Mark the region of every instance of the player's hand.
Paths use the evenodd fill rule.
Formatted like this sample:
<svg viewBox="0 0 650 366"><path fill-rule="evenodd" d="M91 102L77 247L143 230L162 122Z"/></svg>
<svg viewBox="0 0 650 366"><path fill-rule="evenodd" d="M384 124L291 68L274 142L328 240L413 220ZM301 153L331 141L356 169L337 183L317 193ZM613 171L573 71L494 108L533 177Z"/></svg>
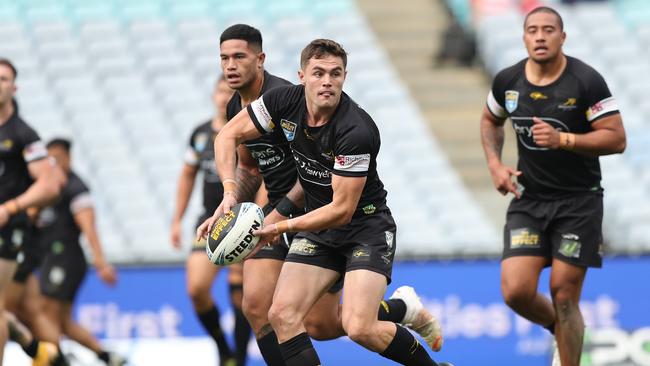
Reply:
<svg viewBox="0 0 650 366"><path fill-rule="evenodd" d="M5 225L6 225L10 218L10 215L7 209L2 205L0 205L0 227L2 227Z"/></svg>
<svg viewBox="0 0 650 366"><path fill-rule="evenodd" d="M253 231L253 235L260 238L258 246L261 245L265 245L269 244L274 245L279 243L279 239L281 234L278 229L276 223L269 224L265 222L264 226L260 229Z"/></svg>
<svg viewBox="0 0 650 366"><path fill-rule="evenodd" d="M181 247L181 239L182 233L181 222L179 221L174 221L172 223L170 235L170 240L172 244L172 246L176 249L180 249Z"/></svg>
<svg viewBox="0 0 650 366"><path fill-rule="evenodd" d="M502 195L506 195L508 192L512 192L517 198L521 198L521 192L517 188L515 183L512 179L513 176L517 177L521 175L522 172L510 167L500 164L498 166L490 167L490 170L495 187Z"/></svg>
<svg viewBox="0 0 650 366"><path fill-rule="evenodd" d="M209 229L213 226L217 219L225 213L228 212L238 203L234 192L225 192L222 201L218 207L215 211L213 215L206 220L197 228L196 233L196 240L199 241L202 239L207 237Z"/></svg>
<svg viewBox="0 0 650 366"><path fill-rule="evenodd" d="M99 278L105 283L110 286L114 286L117 281L117 276L115 270L113 266L105 262L101 262L97 264L96 263L96 267Z"/></svg>
<svg viewBox="0 0 650 366"><path fill-rule="evenodd" d="M533 140L537 146L552 149L558 149L560 146L560 136L559 131L554 128L549 124L545 122L541 119L537 117L533 117L534 124L531 129L533 137Z"/></svg>

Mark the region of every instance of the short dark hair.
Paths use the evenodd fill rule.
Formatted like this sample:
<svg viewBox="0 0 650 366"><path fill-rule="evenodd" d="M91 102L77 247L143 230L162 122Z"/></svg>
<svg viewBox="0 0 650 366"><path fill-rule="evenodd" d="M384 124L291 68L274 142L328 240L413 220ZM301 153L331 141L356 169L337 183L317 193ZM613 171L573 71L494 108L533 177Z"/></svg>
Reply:
<svg viewBox="0 0 650 366"><path fill-rule="evenodd" d="M6 66L10 68L13 74L14 80L17 78L17 70L13 64L9 59L4 58L0 58L0 65L2 65Z"/></svg>
<svg viewBox="0 0 650 366"><path fill-rule="evenodd" d="M347 66L347 53L339 43L329 39L315 39L304 48L301 53L300 65L303 71L311 58L319 59L329 55L339 57L343 60L344 68Z"/></svg>
<svg viewBox="0 0 650 366"><path fill-rule="evenodd" d="M72 145L72 143L69 139L58 137L59 138L54 138L49 141L46 146L48 149L54 147L62 147L65 151L69 153Z"/></svg>
<svg viewBox="0 0 650 366"><path fill-rule="evenodd" d="M529 17L534 14L539 13L547 13L555 15L557 19L559 26L560 30L563 31L563 20L560 14L554 9L550 7L546 6L541 6L535 8L529 12L526 16L524 20L524 29L526 26L526 24Z"/></svg>
<svg viewBox="0 0 650 366"><path fill-rule="evenodd" d="M228 40L241 40L246 41L251 48L254 47L259 49L261 52L263 43L261 32L257 29L249 25L243 24L236 24L231 26L224 30L220 37L220 44Z"/></svg>

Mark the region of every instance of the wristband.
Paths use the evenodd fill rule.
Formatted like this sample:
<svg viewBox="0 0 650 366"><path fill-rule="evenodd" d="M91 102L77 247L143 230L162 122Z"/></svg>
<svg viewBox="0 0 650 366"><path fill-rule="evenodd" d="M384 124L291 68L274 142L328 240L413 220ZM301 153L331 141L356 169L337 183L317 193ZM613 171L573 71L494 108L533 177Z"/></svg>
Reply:
<svg viewBox="0 0 650 366"><path fill-rule="evenodd" d="M568 150L574 150L575 146L575 134L571 133L560 132L560 145L563 149Z"/></svg>
<svg viewBox="0 0 650 366"><path fill-rule="evenodd" d="M222 182L224 188L224 192L232 192L234 193L236 191L238 184L236 180L232 179L224 179Z"/></svg>
<svg viewBox="0 0 650 366"><path fill-rule="evenodd" d="M285 195L285 197L281 199L275 208L281 216L290 217L293 213L298 211L298 207L288 198Z"/></svg>
<svg viewBox="0 0 650 366"><path fill-rule="evenodd" d="M20 207L17 200L15 199L11 199L3 204L3 205L11 217L12 216L16 214L20 211Z"/></svg>

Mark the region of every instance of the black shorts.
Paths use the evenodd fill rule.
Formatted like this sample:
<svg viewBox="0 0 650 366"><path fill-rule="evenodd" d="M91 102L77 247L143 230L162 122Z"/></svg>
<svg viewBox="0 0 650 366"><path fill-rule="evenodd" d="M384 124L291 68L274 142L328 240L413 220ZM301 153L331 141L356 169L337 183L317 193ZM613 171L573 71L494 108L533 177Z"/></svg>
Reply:
<svg viewBox="0 0 650 366"><path fill-rule="evenodd" d="M26 215L20 213L19 215L12 217L6 225L0 228L0 258L11 260L16 260L30 227L28 223Z"/></svg>
<svg viewBox="0 0 650 366"><path fill-rule="evenodd" d="M292 242L286 261L307 264L329 269L339 272L342 278L348 272L359 269L363 269L379 273L385 276L389 285L391 281L392 268L396 245L396 225L389 211L382 211L372 215L355 218L348 224L340 228L328 230L317 233L299 232Z"/></svg>
<svg viewBox="0 0 650 366"><path fill-rule="evenodd" d="M52 248L44 259L40 277L40 282L41 292L46 296L60 301L73 302L87 272L87 263L84 254L80 247L73 247L74 244L67 246L59 241L56 241L51 244Z"/></svg>
<svg viewBox="0 0 650 366"><path fill-rule="evenodd" d="M37 232L32 229L27 231L24 244L17 257L17 261L18 265L12 281L22 284L25 283L30 274L32 274L41 265L44 254L40 249Z"/></svg>
<svg viewBox="0 0 650 366"><path fill-rule="evenodd" d="M574 265L584 267L602 267L602 241L603 200L601 195L581 195L569 198L550 201L528 199L524 197L520 199L513 199L508 209L506 223L504 230L504 244L503 259L514 256L541 256L550 259L555 258Z"/></svg>

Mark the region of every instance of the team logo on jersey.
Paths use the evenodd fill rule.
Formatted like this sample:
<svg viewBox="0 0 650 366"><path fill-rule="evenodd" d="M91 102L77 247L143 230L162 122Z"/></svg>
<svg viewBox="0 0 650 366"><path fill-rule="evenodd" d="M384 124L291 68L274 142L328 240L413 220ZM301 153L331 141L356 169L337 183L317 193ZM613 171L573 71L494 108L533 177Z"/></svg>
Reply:
<svg viewBox="0 0 650 366"><path fill-rule="evenodd" d="M207 144L209 137L207 133L199 133L201 134L197 134L194 140L194 142L195 146L198 151L203 151L205 148Z"/></svg>
<svg viewBox="0 0 650 366"><path fill-rule="evenodd" d="M562 110L572 110L577 108L577 99L575 98L567 98L562 104L558 105L558 108Z"/></svg>
<svg viewBox="0 0 650 366"><path fill-rule="evenodd" d="M510 113L514 112L516 109L518 105L519 92L512 90L507 90L505 93L505 104L506 110Z"/></svg>
<svg viewBox="0 0 650 366"><path fill-rule="evenodd" d="M548 99L548 97L542 93L537 91L533 92L531 92L529 96L534 100L544 100Z"/></svg>
<svg viewBox="0 0 650 366"><path fill-rule="evenodd" d="M13 141L9 139L6 139L0 142L0 151L10 151L13 146Z"/></svg>
<svg viewBox="0 0 650 366"><path fill-rule="evenodd" d="M292 141L294 140L297 127L297 124L293 122L283 119L282 119L280 124L283 131L288 141Z"/></svg>

